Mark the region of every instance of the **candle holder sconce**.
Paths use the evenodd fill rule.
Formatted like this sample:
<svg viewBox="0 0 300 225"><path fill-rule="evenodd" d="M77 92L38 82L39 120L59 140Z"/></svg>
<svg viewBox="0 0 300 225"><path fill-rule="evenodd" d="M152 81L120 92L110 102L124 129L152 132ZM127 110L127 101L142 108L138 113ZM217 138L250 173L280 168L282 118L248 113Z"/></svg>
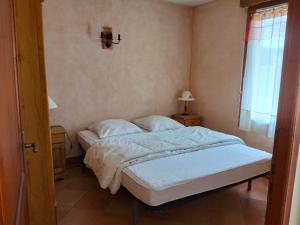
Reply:
<svg viewBox="0 0 300 225"><path fill-rule="evenodd" d="M114 44L115 45L120 44L121 40L121 37L119 33L118 36L117 41L119 42L114 42L113 34L112 29L111 27L103 27L103 31L101 32L101 36L100 36L102 44L102 48L105 49L112 49Z"/></svg>

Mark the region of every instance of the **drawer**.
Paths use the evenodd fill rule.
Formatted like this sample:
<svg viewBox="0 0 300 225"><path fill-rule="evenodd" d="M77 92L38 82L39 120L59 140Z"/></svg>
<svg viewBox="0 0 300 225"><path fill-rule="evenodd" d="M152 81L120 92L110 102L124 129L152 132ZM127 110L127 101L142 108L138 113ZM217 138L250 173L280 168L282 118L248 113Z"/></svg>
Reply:
<svg viewBox="0 0 300 225"><path fill-rule="evenodd" d="M52 134L52 142L53 144L58 143L64 143L65 141L65 137L64 133L59 133L61 134Z"/></svg>
<svg viewBox="0 0 300 225"><path fill-rule="evenodd" d="M200 126L201 124L201 119L188 119L190 120L186 120L185 123L186 126Z"/></svg>

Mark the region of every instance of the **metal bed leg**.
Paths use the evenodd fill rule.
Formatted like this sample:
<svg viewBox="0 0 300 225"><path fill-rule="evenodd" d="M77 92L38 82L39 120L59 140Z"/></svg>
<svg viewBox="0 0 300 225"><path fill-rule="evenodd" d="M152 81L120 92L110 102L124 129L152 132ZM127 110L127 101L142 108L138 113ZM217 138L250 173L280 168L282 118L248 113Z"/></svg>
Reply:
<svg viewBox="0 0 300 225"><path fill-rule="evenodd" d="M84 163L84 154L81 158L81 164L80 162L81 171L84 175L86 172L86 167Z"/></svg>
<svg viewBox="0 0 300 225"><path fill-rule="evenodd" d="M248 192L252 190L252 180L249 180L248 182L248 186L247 190Z"/></svg>
<svg viewBox="0 0 300 225"><path fill-rule="evenodd" d="M132 225L138 225L139 221L139 203L137 199L133 198L133 210Z"/></svg>
<svg viewBox="0 0 300 225"><path fill-rule="evenodd" d="M81 145L79 143L79 147L80 149L82 154L81 157L80 168L81 166L81 171L84 175L86 172L86 167L84 163L85 154L86 154Z"/></svg>

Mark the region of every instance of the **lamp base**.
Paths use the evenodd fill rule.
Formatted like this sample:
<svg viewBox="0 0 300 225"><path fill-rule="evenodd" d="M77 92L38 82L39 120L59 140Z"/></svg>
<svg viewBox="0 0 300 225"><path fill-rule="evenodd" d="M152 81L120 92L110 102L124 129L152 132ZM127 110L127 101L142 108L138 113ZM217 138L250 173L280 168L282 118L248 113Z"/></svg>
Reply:
<svg viewBox="0 0 300 225"><path fill-rule="evenodd" d="M180 114L184 116L190 115L187 113L187 112L185 113Z"/></svg>

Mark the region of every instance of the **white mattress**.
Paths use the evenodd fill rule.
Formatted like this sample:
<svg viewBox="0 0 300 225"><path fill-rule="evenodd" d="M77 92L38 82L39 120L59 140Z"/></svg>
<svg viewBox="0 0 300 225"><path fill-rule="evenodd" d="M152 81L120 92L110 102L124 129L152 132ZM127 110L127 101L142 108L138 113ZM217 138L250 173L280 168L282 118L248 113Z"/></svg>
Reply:
<svg viewBox="0 0 300 225"><path fill-rule="evenodd" d="M265 173L270 171L272 155L263 151L259 150L240 144L223 146L211 148L204 150L178 155L157 159L130 166L126 168L122 171L122 185L132 193L132 194L143 202L151 206L157 206L175 200L196 194L212 190L242 181ZM85 130L78 133L78 140L82 147L86 150L99 139L93 132Z"/></svg>
<svg viewBox="0 0 300 225"><path fill-rule="evenodd" d="M84 151L87 151L95 142L99 140L99 137L93 132L89 130L83 130L78 133L78 141Z"/></svg>

